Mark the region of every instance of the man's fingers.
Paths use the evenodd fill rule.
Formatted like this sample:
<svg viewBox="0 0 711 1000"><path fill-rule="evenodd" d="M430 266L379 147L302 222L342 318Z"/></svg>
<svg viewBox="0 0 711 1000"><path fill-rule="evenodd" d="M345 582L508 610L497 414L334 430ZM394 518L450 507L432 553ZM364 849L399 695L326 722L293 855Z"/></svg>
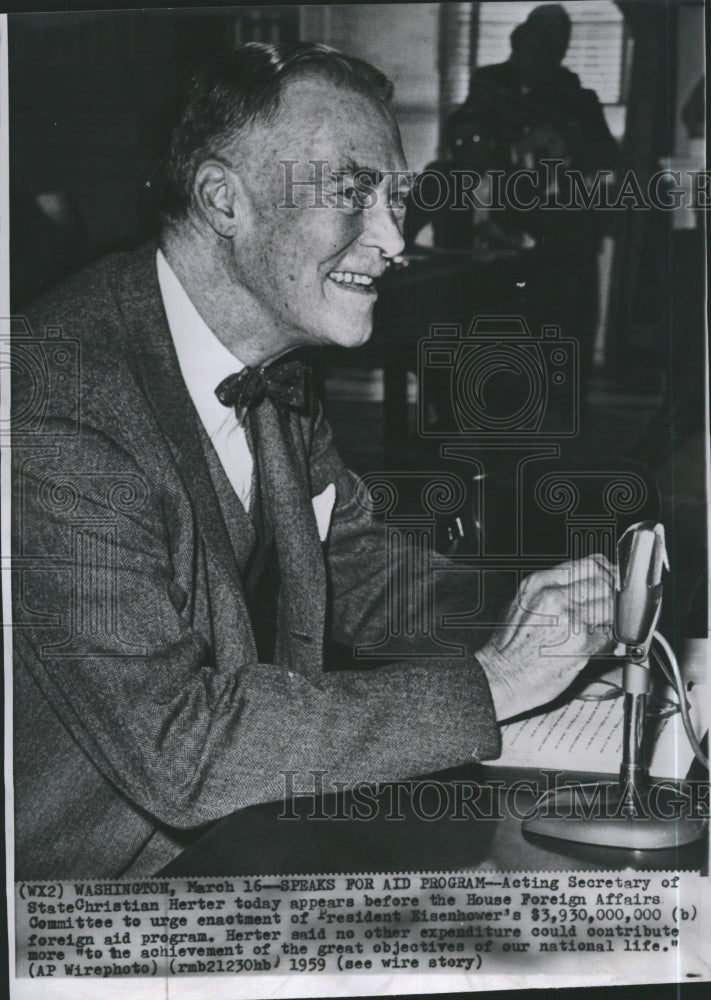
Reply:
<svg viewBox="0 0 711 1000"><path fill-rule="evenodd" d="M565 583L549 582L538 587L519 592L510 610L510 621L512 614L514 619L523 620L528 615L538 616L555 615L560 613L599 599L609 602L611 609L614 602L614 590L609 579L600 575L593 575L582 578L575 578Z"/></svg>
<svg viewBox="0 0 711 1000"><path fill-rule="evenodd" d="M587 602L574 611L571 616L573 625L574 632L576 625L582 625L588 629L604 626L611 628L613 619L610 602L602 598L600 598L592 602Z"/></svg>
<svg viewBox="0 0 711 1000"><path fill-rule="evenodd" d="M590 557L595 563L598 569L603 575L612 585L616 585L616 565L609 560L602 553L598 553Z"/></svg>
<svg viewBox="0 0 711 1000"><path fill-rule="evenodd" d="M571 606L580 607L592 602L602 601L607 602L611 614L614 606L614 592L607 582L595 581L586 581L583 585L571 587L568 591L568 600Z"/></svg>
<svg viewBox="0 0 711 1000"><path fill-rule="evenodd" d="M613 612L614 567L602 554L596 554L583 559L562 563L555 567L535 572L523 582L498 633L497 645L503 649L514 641L528 640L533 644L555 641L551 629L562 639L567 635L611 623Z"/></svg>
<svg viewBox="0 0 711 1000"><path fill-rule="evenodd" d="M566 621L579 622L601 622L612 625L614 604L608 593L599 593L597 594L590 594L579 600L569 599L564 603L559 603L557 608L551 606L547 612L539 612L548 614L558 626L562 626ZM544 624L542 618L540 624Z"/></svg>
<svg viewBox="0 0 711 1000"><path fill-rule="evenodd" d="M615 567L601 554L594 554L583 559L567 561L553 567L534 572L524 580L521 589L523 591L532 591L549 586L568 586L576 582L594 578L600 578L614 585L615 580Z"/></svg>
<svg viewBox="0 0 711 1000"><path fill-rule="evenodd" d="M570 591L552 587L547 589L548 594L534 610L524 609L519 606L513 608L508 622L502 625L497 638L497 646L502 650L516 639L529 641L532 645L557 643L577 634L588 633L604 626L611 632L613 620L614 604L609 591L594 595L588 594L578 601L572 600Z"/></svg>

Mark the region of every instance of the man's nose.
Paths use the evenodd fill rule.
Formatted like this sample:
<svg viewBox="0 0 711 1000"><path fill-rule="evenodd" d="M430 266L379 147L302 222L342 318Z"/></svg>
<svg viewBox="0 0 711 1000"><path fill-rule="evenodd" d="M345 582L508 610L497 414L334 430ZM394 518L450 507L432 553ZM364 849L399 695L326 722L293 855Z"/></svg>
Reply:
<svg viewBox="0 0 711 1000"><path fill-rule="evenodd" d="M378 192L377 200L375 204L364 210L363 234L361 239L365 244L377 247L384 257L389 258L395 257L403 251L405 245L402 233L402 223L398 218L386 194Z"/></svg>

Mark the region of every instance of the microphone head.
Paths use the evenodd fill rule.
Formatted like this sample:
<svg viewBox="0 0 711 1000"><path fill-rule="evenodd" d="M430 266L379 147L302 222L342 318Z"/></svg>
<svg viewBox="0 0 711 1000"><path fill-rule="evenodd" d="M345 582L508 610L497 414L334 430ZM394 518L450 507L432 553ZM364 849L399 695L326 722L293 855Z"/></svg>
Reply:
<svg viewBox="0 0 711 1000"><path fill-rule="evenodd" d="M614 633L617 641L628 646L640 646L647 652L661 606L663 569L669 567L665 543L664 526L647 520L631 526L620 538L617 548L617 582Z"/></svg>

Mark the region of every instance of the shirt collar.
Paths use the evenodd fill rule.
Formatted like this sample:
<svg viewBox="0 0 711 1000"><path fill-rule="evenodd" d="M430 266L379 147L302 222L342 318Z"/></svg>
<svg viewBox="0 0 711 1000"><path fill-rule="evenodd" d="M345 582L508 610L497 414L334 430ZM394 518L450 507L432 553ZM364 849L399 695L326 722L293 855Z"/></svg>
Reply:
<svg viewBox="0 0 711 1000"><path fill-rule="evenodd" d="M183 379L207 433L211 438L234 412L221 405L215 394L215 389L225 377L241 370L244 366L213 333L198 312L181 283L159 248L156 257L158 279L167 319Z"/></svg>

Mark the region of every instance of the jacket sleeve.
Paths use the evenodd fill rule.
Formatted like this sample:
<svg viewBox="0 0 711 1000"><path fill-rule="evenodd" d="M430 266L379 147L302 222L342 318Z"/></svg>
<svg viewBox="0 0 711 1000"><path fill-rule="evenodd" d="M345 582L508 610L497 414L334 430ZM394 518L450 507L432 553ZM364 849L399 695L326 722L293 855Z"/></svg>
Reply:
<svg viewBox="0 0 711 1000"><path fill-rule="evenodd" d="M195 827L249 804L282 798L288 774L295 787L315 769L329 782L383 781L498 755L500 744L488 687L481 671L470 658L435 657L391 664L378 670L327 673L316 683L278 664L259 663L249 642L233 658L218 655L209 629L196 627L196 610L176 586L176 550L184 561L202 559L200 539L186 499L177 504L160 472L141 467L132 451L117 444L108 420L101 426L84 424L79 434L63 436L60 447L14 447L14 609L16 670L27 668L82 752L122 794L159 821L178 828ZM381 598L370 581L370 555L382 547L382 533L364 530L364 519L356 512L351 479L335 458L326 427L321 424L318 445L320 470L337 477L341 498L333 539L333 557L352 577L334 597L341 616L352 623L369 618L368 606ZM111 494L108 483L133 484Z"/></svg>

